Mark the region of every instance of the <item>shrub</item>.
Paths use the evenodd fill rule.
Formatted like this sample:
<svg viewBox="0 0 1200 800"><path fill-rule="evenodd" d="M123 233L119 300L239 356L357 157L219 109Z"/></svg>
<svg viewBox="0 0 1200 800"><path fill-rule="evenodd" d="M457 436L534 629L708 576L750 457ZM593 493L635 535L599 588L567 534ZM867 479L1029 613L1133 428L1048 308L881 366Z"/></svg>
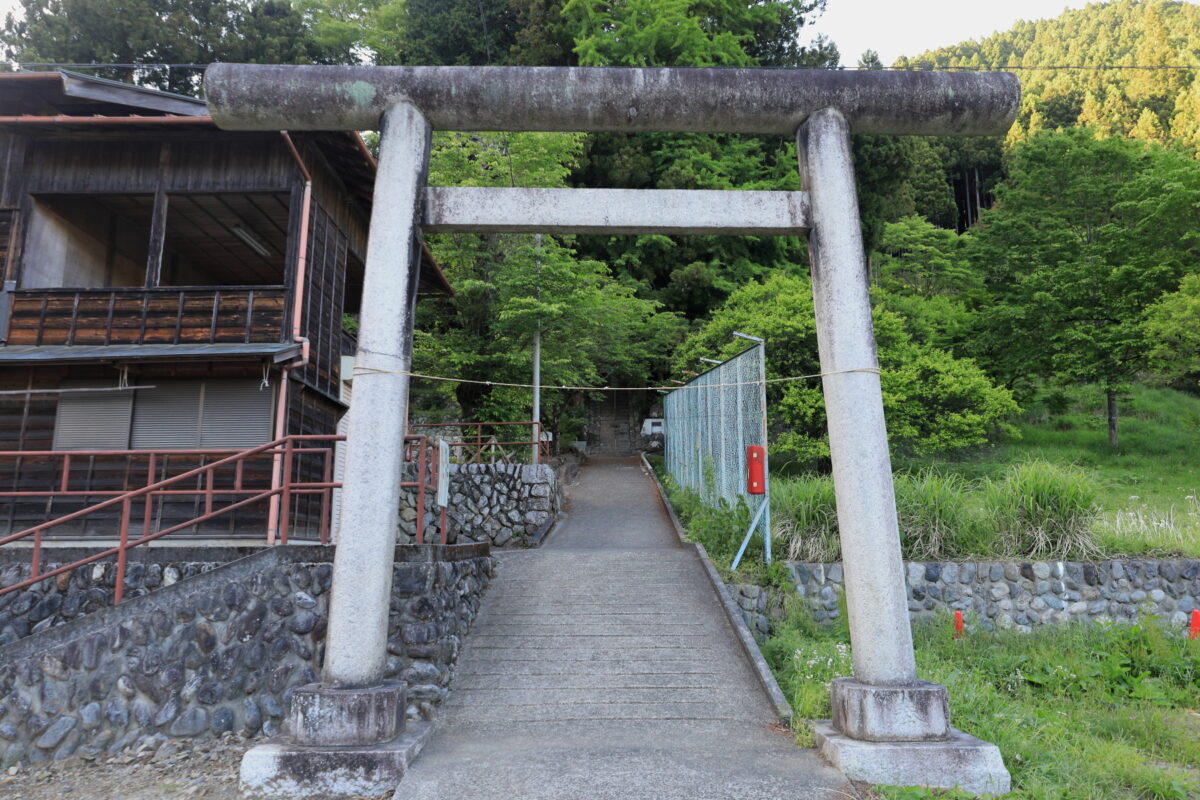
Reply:
<svg viewBox="0 0 1200 800"><path fill-rule="evenodd" d="M1098 488L1086 473L1079 468L1053 464L1038 459L1011 465L999 480L989 481L985 488L985 507L989 523L996 527L1002 549L1007 555L1025 558L1092 558L1100 553L1091 529L1099 513L1097 504Z"/></svg>

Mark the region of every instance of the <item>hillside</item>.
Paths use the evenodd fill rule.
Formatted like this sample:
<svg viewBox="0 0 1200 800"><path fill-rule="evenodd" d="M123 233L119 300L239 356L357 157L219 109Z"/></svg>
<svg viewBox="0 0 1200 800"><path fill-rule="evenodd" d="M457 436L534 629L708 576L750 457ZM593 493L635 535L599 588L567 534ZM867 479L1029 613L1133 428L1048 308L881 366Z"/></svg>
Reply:
<svg viewBox="0 0 1200 800"><path fill-rule="evenodd" d="M1010 134L1010 140L1021 140L1035 130L1080 125L1093 127L1105 134L1126 136L1192 148L1200 147L1200 84L1195 66L1200 64L1200 5L1170 0L1117 0L1068 11L1053 19L1020 22L1010 30L896 61L897 68L1018 68L1024 94L1020 115ZM1140 69L1147 66L1182 66L1190 69ZM1086 69L1065 69L1061 67L1090 67Z"/></svg>

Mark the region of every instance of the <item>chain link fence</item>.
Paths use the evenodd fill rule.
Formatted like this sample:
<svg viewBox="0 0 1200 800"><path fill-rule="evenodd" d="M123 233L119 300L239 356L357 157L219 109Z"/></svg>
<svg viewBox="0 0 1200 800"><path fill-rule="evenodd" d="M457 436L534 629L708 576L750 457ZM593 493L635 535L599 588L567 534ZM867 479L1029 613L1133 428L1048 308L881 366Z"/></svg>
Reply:
<svg viewBox="0 0 1200 800"><path fill-rule="evenodd" d="M666 395L664 405L665 468L677 486L695 491L706 502L716 507L722 500L732 506L743 500L750 509L753 521L747 534L747 540L760 523L767 532L770 528L769 499L769 480L764 480L764 494L748 494L747 489L747 447L757 445L766 448L765 354L763 345L759 344L716 366ZM770 561L769 536L765 536L767 560ZM764 478L768 472L764 457Z"/></svg>

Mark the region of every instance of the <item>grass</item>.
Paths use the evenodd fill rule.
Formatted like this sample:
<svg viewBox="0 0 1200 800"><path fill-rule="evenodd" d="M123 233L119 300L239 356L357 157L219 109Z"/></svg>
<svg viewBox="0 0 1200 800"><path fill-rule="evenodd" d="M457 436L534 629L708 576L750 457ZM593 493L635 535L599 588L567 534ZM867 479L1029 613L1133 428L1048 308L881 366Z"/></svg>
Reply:
<svg viewBox="0 0 1200 800"><path fill-rule="evenodd" d="M1113 450L1107 443L1104 397L1097 388L1081 387L1055 394L1029 408L1017 425L1019 435L1000 445L977 449L956 458L898 461L895 481L904 556L914 559L992 557L1089 559L1125 555L1200 555L1200 398L1171 389L1137 386L1122 401L1121 446ZM831 480L826 476L776 477L772 483L774 532L796 561L835 560L838 553Z"/></svg>
<svg viewBox="0 0 1200 800"><path fill-rule="evenodd" d="M1013 632L969 632L964 639L953 640L949 621L918 626L914 630L917 659L921 676L949 687L955 726L999 745L1014 780L1013 800L1183 800L1200 797L1200 716L1192 710L1200 685L1200 641L1190 641L1151 622L1138 626L1080 625L1025 634ZM850 673L850 653L846 629L813 625L797 601L763 650L797 715L798 738L807 745L805 720L830 718L828 681ZM882 790L884 796L895 800L957 795L896 788Z"/></svg>
<svg viewBox="0 0 1200 800"><path fill-rule="evenodd" d="M1103 395L1098 387L1075 387L1054 394L1030 406L1017 424L1019 435L998 446L984 448L959 459L914 461L903 465L909 470L927 468L958 475L970 482L995 477L1013 464L1035 459L1083 470L1096 485L1097 519L1093 527L1098 544L1105 553L1134 555L1171 552L1200 557L1200 507L1197 503L1200 475L1200 397L1171 389L1136 385L1121 399L1120 446L1113 450L1107 442Z"/></svg>

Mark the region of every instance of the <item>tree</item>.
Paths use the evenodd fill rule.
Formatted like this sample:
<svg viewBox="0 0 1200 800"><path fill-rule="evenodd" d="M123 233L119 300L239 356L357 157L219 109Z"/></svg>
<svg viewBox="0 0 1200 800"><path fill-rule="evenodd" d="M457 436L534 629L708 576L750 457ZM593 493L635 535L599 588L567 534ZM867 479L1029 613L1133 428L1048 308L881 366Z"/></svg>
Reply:
<svg viewBox="0 0 1200 800"><path fill-rule="evenodd" d="M898 456L942 453L981 444L1010 428L1005 421L1019 410L1009 391L995 386L973 361L954 357L940 349L912 340L898 315L877 307L874 316L889 441ZM744 349L744 344L732 338L732 331L748 332L766 339L768 380L820 373L811 285L807 278L777 272L761 284L751 283L737 289L719 309L675 351L676 367L694 369L700 357L729 357ZM827 467L828 451L824 405L819 378L770 383L767 393L773 451L781 458L810 467Z"/></svg>
<svg viewBox="0 0 1200 800"><path fill-rule="evenodd" d="M568 243L547 235L537 247L533 236L469 235L430 236L430 246L456 290L455 298L421 305L418 327L426 333L414 342L415 371L452 376L485 383L457 383L454 395L465 419L524 419L529 415L530 390L496 387L485 382L529 383L531 363L531 342L534 330L542 330L542 372L544 385L593 386L647 381L652 373L663 369L670 350L679 337L681 323L674 315L659 313L656 302L636 297L634 287L615 279L603 263L578 256ZM581 150L583 136L572 134L482 134L440 133L435 135L430 178L434 185L510 186L561 186ZM543 417L559 442L575 435L581 422L582 391L543 391Z"/></svg>
<svg viewBox="0 0 1200 800"><path fill-rule="evenodd" d="M22 62L149 64L206 64L217 60L262 63L330 63L336 56L322 47L313 37L304 16L286 0L118 0L21 0L23 14L7 16L0 38L6 60ZM100 76L136 82L154 88L195 95L199 89L199 70L115 68L95 71Z"/></svg>
<svg viewBox="0 0 1200 800"><path fill-rule="evenodd" d="M799 45L800 28L824 6L816 0L767 0L749 4L735 0L567 0L562 13L579 64L590 66L753 66L813 66L837 62L836 50L821 40L808 47ZM794 143L791 138L689 134L650 134L598 134L588 138L586 151L571 181L574 185L637 188L794 190L799 188ZM803 243L796 237L592 237L579 238L580 251L641 284L643 294L691 317L704 316L737 287L777 269L793 269L805 260Z"/></svg>
<svg viewBox="0 0 1200 800"><path fill-rule="evenodd" d="M1197 388L1197 378L1200 374L1200 275L1194 274L1184 277L1177 291L1166 294L1146 310L1145 335L1151 343L1149 355L1150 364L1168 381L1188 379L1192 390Z"/></svg>
<svg viewBox="0 0 1200 800"><path fill-rule="evenodd" d="M984 214L984 224L970 239L972 257L983 271L988 294L978 331L982 357L989 368L1011 385L1045 379L1063 382L1100 384L1107 398L1109 443L1118 446L1118 396L1122 386L1146 366L1149 345L1142 322L1144 310L1167 290L1177 285L1183 268L1176 247L1150 234L1155 225L1169 225L1164 210L1173 194L1154 196L1167 164L1178 168L1178 159L1119 137L1097 140L1088 130L1039 133L1013 151L1008 180L999 188L997 208Z"/></svg>

